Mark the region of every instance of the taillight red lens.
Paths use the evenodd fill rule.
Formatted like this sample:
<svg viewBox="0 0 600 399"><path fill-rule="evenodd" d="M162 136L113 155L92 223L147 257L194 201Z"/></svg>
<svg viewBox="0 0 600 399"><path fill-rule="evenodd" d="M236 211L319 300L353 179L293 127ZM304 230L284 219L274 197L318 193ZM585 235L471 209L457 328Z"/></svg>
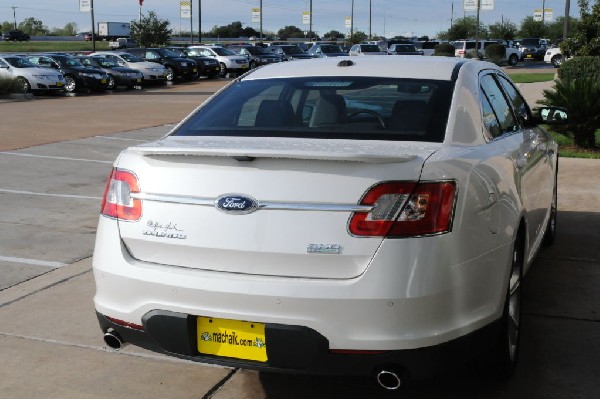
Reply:
<svg viewBox="0 0 600 399"><path fill-rule="evenodd" d="M374 206L370 212L357 212L352 215L349 224L349 232L356 236L381 236L396 238L444 233L450 231L451 227L456 191L456 185L454 181L444 182L416 183L412 182L388 182L377 185L370 189L363 197L360 204Z"/></svg>
<svg viewBox="0 0 600 399"><path fill-rule="evenodd" d="M118 169L113 169L107 183L103 197L102 204L101 213L106 216L124 220L134 221L140 219L142 212L142 204L141 200L133 199L131 193L140 193L137 177L131 172Z"/></svg>

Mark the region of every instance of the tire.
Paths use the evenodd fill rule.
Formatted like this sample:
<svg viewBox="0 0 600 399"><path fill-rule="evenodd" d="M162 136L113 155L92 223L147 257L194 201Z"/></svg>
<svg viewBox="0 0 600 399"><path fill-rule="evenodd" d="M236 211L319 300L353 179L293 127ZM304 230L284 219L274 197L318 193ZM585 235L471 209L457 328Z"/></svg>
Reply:
<svg viewBox="0 0 600 399"><path fill-rule="evenodd" d="M255 61L250 61L249 65L249 69L253 69L257 68L258 65L257 64Z"/></svg>
<svg viewBox="0 0 600 399"><path fill-rule="evenodd" d="M500 380L506 380L513 374L517 364L520 348L522 284L524 253L524 242L521 229L513 244L511 268L503 313L500 323L499 335L495 344L490 352L484 356L484 365L486 368L485 372L491 372L493 377Z"/></svg>
<svg viewBox="0 0 600 399"><path fill-rule="evenodd" d="M552 65L556 68L558 68L562 65L563 59L562 55L555 55L551 60Z"/></svg>
<svg viewBox="0 0 600 399"><path fill-rule="evenodd" d="M555 241L557 225L557 185L555 180L553 192L553 198L551 206L550 215L544 236L543 245L547 247L551 246Z"/></svg>
<svg viewBox="0 0 600 399"><path fill-rule="evenodd" d="M516 66L519 60L519 57L515 54L511 54L508 59L508 64L511 66Z"/></svg>
<svg viewBox="0 0 600 399"><path fill-rule="evenodd" d="M173 82L175 78L175 74L173 68L168 66L166 68L168 72L167 73L167 81L172 82Z"/></svg>
<svg viewBox="0 0 600 399"><path fill-rule="evenodd" d="M221 68L219 72L218 76L223 78L227 76L228 70L227 72L227 68L224 63L220 63L220 68Z"/></svg>
<svg viewBox="0 0 600 399"><path fill-rule="evenodd" d="M107 88L108 90L112 90L116 88L116 84L114 76L110 75L108 75L108 83Z"/></svg>
<svg viewBox="0 0 600 399"><path fill-rule="evenodd" d="M17 77L16 80L16 86L17 90L21 93L27 93L31 91L31 86L27 79L23 77Z"/></svg>
<svg viewBox="0 0 600 399"><path fill-rule="evenodd" d="M64 77L65 81L65 90L69 93L73 93L77 91L77 84L75 80L72 76L67 75Z"/></svg>

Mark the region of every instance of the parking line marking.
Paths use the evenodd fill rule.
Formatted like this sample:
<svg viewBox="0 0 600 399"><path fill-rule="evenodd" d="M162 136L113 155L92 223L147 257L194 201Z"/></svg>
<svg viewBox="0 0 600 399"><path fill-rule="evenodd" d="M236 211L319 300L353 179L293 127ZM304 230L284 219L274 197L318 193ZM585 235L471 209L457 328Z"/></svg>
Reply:
<svg viewBox="0 0 600 399"><path fill-rule="evenodd" d="M57 262L43 261L39 260L13 257L0 256L0 261L8 262L19 263L38 266L45 266L55 268L59 268L67 265L68 264Z"/></svg>
<svg viewBox="0 0 600 399"><path fill-rule="evenodd" d="M77 161L87 162L91 162L107 164L112 164L114 161L106 161L96 160L77 158L50 156L23 153L11 152L0 152L1 155L7 155L20 156L29 157L42 158L62 160Z"/></svg>
<svg viewBox="0 0 600 399"><path fill-rule="evenodd" d="M144 142L153 141L151 140L133 139L116 137L102 136L92 136L95 138L111 140L131 141L138 142Z"/></svg>
<svg viewBox="0 0 600 399"><path fill-rule="evenodd" d="M62 194L42 193L25 191L15 190L4 189L0 188L0 193L18 194L38 196L44 196L64 198L87 199L93 200L97 201L102 200L102 197L97 197L77 195Z"/></svg>

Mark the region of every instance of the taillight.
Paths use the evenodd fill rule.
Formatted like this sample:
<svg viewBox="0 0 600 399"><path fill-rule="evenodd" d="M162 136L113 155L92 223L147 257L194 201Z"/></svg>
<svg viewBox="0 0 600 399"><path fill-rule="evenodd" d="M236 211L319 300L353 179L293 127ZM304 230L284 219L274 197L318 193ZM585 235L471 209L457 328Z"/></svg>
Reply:
<svg viewBox="0 0 600 399"><path fill-rule="evenodd" d="M418 183L414 182L385 182L372 187L362 198L360 205L369 205L373 207L370 212L357 212L352 215L349 224L349 232L356 236L378 236L396 238L444 233L450 231L451 227L456 191L456 183L451 181L439 182Z"/></svg>
<svg viewBox="0 0 600 399"><path fill-rule="evenodd" d="M466 52L465 50L459 50L458 53L459 55L463 55L467 53Z"/></svg>
<svg viewBox="0 0 600 399"><path fill-rule="evenodd" d="M110 217L124 220L135 221L140 219L142 212L142 201L131 197L131 193L140 193L137 177L131 172L118 169L113 169L107 183L103 197L101 211L103 215Z"/></svg>

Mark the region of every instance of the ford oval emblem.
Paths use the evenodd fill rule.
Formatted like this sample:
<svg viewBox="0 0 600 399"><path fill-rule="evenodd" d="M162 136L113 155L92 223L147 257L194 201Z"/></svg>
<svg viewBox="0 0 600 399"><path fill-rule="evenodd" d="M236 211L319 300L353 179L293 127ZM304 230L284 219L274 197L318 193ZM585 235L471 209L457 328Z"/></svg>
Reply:
<svg viewBox="0 0 600 399"><path fill-rule="evenodd" d="M237 194L228 194L220 196L216 199L215 203L215 207L219 210L226 213L237 214L248 214L252 213L258 209L258 202L253 198L248 196Z"/></svg>

